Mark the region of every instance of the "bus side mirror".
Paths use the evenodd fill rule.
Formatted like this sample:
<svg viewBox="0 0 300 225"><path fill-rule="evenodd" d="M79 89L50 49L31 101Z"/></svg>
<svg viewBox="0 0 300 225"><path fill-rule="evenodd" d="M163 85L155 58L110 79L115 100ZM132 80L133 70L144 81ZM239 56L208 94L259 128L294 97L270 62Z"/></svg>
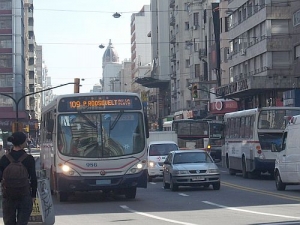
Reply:
<svg viewBox="0 0 300 225"><path fill-rule="evenodd" d="M146 138L149 138L149 128L148 119L146 114L144 114L144 118L146 133Z"/></svg>

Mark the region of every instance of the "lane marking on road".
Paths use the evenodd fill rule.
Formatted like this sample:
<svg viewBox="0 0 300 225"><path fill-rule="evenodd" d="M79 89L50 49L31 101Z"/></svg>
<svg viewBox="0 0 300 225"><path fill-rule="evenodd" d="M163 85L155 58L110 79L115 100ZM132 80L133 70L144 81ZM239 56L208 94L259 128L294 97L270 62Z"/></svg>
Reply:
<svg viewBox="0 0 300 225"><path fill-rule="evenodd" d="M148 213L139 212L132 209L131 209L125 205L120 205L120 207L127 211L131 212L132 213L133 213L147 217L148 217L159 220L172 223L176 224L187 225L198 225L196 224L183 222L175 220L173 220L157 216L152 215Z"/></svg>
<svg viewBox="0 0 300 225"><path fill-rule="evenodd" d="M268 216L279 217L291 219L295 219L300 220L300 217L289 216L277 214L267 213L260 212L249 210L241 209L233 207L230 207L222 205L207 201L202 201L203 203L215 206L221 208L223 208L229 210L242 212L247 213L262 215Z"/></svg>
<svg viewBox="0 0 300 225"><path fill-rule="evenodd" d="M288 195L279 193L275 193L268 191L267 191L260 189L256 189L247 187L234 184L226 182L221 182L222 185L233 188L237 189L251 192L260 194L267 195L284 199L295 201L300 201L300 197Z"/></svg>
<svg viewBox="0 0 300 225"><path fill-rule="evenodd" d="M155 185L157 183L153 182L149 182L150 184Z"/></svg>
<svg viewBox="0 0 300 225"><path fill-rule="evenodd" d="M182 193L178 193L178 195L186 197L190 196L189 195Z"/></svg>

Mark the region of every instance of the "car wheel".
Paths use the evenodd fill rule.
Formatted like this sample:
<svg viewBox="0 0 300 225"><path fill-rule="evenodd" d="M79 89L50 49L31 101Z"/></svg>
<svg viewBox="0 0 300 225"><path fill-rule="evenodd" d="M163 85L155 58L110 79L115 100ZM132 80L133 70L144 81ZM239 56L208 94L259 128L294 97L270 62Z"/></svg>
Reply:
<svg viewBox="0 0 300 225"><path fill-rule="evenodd" d="M246 170L246 164L245 160L246 162L245 157L243 157L242 160L242 177L244 178L248 178L248 172Z"/></svg>
<svg viewBox="0 0 300 225"><path fill-rule="evenodd" d="M215 183L211 184L213 185L213 189L216 190L220 190L220 182Z"/></svg>
<svg viewBox="0 0 300 225"><path fill-rule="evenodd" d="M136 191L137 189L135 186L134 188L130 188L125 190L125 197L128 199L135 199L136 195Z"/></svg>
<svg viewBox="0 0 300 225"><path fill-rule="evenodd" d="M170 189L173 191L177 191L178 190L178 186L176 183L175 185L172 179L172 176L170 176Z"/></svg>
<svg viewBox="0 0 300 225"><path fill-rule="evenodd" d="M165 179L163 174L163 188L166 189L170 189L170 184L165 182Z"/></svg>
<svg viewBox="0 0 300 225"><path fill-rule="evenodd" d="M152 177L148 175L148 182L152 182Z"/></svg>
<svg viewBox="0 0 300 225"><path fill-rule="evenodd" d="M280 191L284 191L286 188L286 184L283 183L280 176L279 172L277 171L275 176L276 188L276 189Z"/></svg>

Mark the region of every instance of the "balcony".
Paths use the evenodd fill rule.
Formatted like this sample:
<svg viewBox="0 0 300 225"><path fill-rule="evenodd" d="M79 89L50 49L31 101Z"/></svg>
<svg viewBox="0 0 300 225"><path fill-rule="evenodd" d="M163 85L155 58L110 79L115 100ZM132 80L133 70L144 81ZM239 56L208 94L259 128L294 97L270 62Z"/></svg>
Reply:
<svg viewBox="0 0 300 225"><path fill-rule="evenodd" d="M199 59L201 59L207 57L207 53L206 49L199 49Z"/></svg>
<svg viewBox="0 0 300 225"><path fill-rule="evenodd" d="M176 62L176 53L173 53L171 57L171 62Z"/></svg>
<svg viewBox="0 0 300 225"><path fill-rule="evenodd" d="M175 26L175 16L171 16L170 19L170 24L171 26Z"/></svg>
<svg viewBox="0 0 300 225"><path fill-rule="evenodd" d="M171 74L171 79L176 80L176 71L173 71Z"/></svg>
<svg viewBox="0 0 300 225"><path fill-rule="evenodd" d="M175 0L170 0L170 6L169 4L170 8L174 8L175 6Z"/></svg>
<svg viewBox="0 0 300 225"><path fill-rule="evenodd" d="M177 43L176 42L176 35L171 35L170 39L170 43L173 44Z"/></svg>

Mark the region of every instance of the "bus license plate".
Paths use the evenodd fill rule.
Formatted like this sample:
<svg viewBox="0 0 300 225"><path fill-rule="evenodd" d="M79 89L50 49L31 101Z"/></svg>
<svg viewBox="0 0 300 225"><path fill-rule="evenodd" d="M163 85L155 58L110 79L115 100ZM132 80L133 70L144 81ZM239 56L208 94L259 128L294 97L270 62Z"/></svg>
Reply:
<svg viewBox="0 0 300 225"><path fill-rule="evenodd" d="M200 176L198 177L192 178L193 181L204 181L205 179L206 178Z"/></svg>
<svg viewBox="0 0 300 225"><path fill-rule="evenodd" d="M111 180L96 180L96 185L107 185L111 184Z"/></svg>

